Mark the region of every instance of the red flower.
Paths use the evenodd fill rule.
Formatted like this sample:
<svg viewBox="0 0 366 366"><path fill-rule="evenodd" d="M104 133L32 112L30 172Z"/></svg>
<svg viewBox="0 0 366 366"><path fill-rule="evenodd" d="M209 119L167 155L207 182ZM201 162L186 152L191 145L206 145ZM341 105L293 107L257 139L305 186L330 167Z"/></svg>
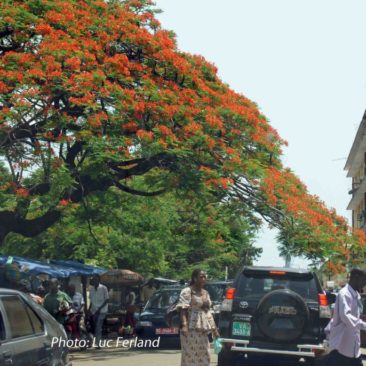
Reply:
<svg viewBox="0 0 366 366"><path fill-rule="evenodd" d="M29 195L29 193L27 189L23 188L19 188L17 189L16 190L16 195L21 198L27 198Z"/></svg>

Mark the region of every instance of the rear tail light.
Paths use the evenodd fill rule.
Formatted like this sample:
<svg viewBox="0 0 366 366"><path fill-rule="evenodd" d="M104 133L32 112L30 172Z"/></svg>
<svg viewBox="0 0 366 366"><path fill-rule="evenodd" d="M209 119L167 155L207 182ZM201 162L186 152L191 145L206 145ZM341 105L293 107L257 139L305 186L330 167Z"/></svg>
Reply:
<svg viewBox="0 0 366 366"><path fill-rule="evenodd" d="M328 303L328 299L326 295L327 294L320 294L318 295L319 299L319 302L320 306L326 306L330 305Z"/></svg>
<svg viewBox="0 0 366 366"><path fill-rule="evenodd" d="M318 294L319 304L319 314L320 318L325 318L330 319L331 317L331 311L330 307L328 303L328 299L326 295L327 294L320 293L322 294Z"/></svg>
<svg viewBox="0 0 366 366"><path fill-rule="evenodd" d="M228 288L226 292L225 298L222 303L221 306L221 311L225 311L229 312L232 311L233 300L235 297L236 288Z"/></svg>
<svg viewBox="0 0 366 366"><path fill-rule="evenodd" d="M234 288L228 288L226 292L226 294L225 299L228 300L233 300L235 296L236 289Z"/></svg>
<svg viewBox="0 0 366 366"><path fill-rule="evenodd" d="M273 275L286 275L287 272L285 271L270 271L269 273Z"/></svg>

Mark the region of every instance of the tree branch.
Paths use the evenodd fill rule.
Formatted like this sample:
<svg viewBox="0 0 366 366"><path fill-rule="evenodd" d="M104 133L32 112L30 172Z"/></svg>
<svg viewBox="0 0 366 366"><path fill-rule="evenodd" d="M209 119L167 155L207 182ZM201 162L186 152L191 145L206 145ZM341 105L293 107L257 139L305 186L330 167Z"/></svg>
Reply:
<svg viewBox="0 0 366 366"><path fill-rule="evenodd" d="M157 191L151 192L147 192L136 190L120 183L116 181L115 184L116 187L125 192L130 193L136 195L145 196L147 197L152 196L156 196L166 192L166 189L162 189Z"/></svg>
<svg viewBox="0 0 366 366"><path fill-rule="evenodd" d="M61 215L60 211L54 210L50 210L41 216L34 219L26 219L16 216L14 212L10 211L0 211L0 243L3 241L8 233L13 232L29 237L33 237L41 233L51 226L60 219Z"/></svg>

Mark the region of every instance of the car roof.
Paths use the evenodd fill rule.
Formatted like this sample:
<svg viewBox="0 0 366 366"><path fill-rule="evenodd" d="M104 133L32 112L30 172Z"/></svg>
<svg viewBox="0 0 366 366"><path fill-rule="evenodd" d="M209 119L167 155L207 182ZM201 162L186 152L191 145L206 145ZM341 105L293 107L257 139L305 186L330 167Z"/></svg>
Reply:
<svg viewBox="0 0 366 366"><path fill-rule="evenodd" d="M207 280L206 285L212 285L210 284L214 285L219 284L217 285L224 284L228 284L233 283L233 280L211 280L213 281L208 281Z"/></svg>
<svg viewBox="0 0 366 366"><path fill-rule="evenodd" d="M168 286L163 286L157 290L155 291L157 292L173 290L180 290L184 288L186 286L178 285L180 286L174 285L166 285Z"/></svg>
<svg viewBox="0 0 366 366"><path fill-rule="evenodd" d="M259 272L264 271L262 272L277 271L281 271L289 273L304 274L313 273L307 269L303 269L286 267L282 267L262 266L246 266L243 268L243 272L246 271L251 272L251 271L255 272Z"/></svg>
<svg viewBox="0 0 366 366"><path fill-rule="evenodd" d="M10 294L14 295L14 294L18 295L22 295L22 292L21 292L17 290L10 289L4 288L0 288L0 294Z"/></svg>

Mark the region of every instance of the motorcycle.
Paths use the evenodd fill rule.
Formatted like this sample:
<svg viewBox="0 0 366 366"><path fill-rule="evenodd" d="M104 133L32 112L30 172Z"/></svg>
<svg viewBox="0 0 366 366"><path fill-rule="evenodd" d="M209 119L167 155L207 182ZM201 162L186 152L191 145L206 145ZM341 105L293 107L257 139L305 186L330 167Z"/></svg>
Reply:
<svg viewBox="0 0 366 366"><path fill-rule="evenodd" d="M83 313L78 313L75 309L71 308L65 312L65 317L64 326L68 339L75 340L75 344L82 350L86 350L92 343L92 335L88 332L83 323L83 321L81 325L81 320L83 316Z"/></svg>

